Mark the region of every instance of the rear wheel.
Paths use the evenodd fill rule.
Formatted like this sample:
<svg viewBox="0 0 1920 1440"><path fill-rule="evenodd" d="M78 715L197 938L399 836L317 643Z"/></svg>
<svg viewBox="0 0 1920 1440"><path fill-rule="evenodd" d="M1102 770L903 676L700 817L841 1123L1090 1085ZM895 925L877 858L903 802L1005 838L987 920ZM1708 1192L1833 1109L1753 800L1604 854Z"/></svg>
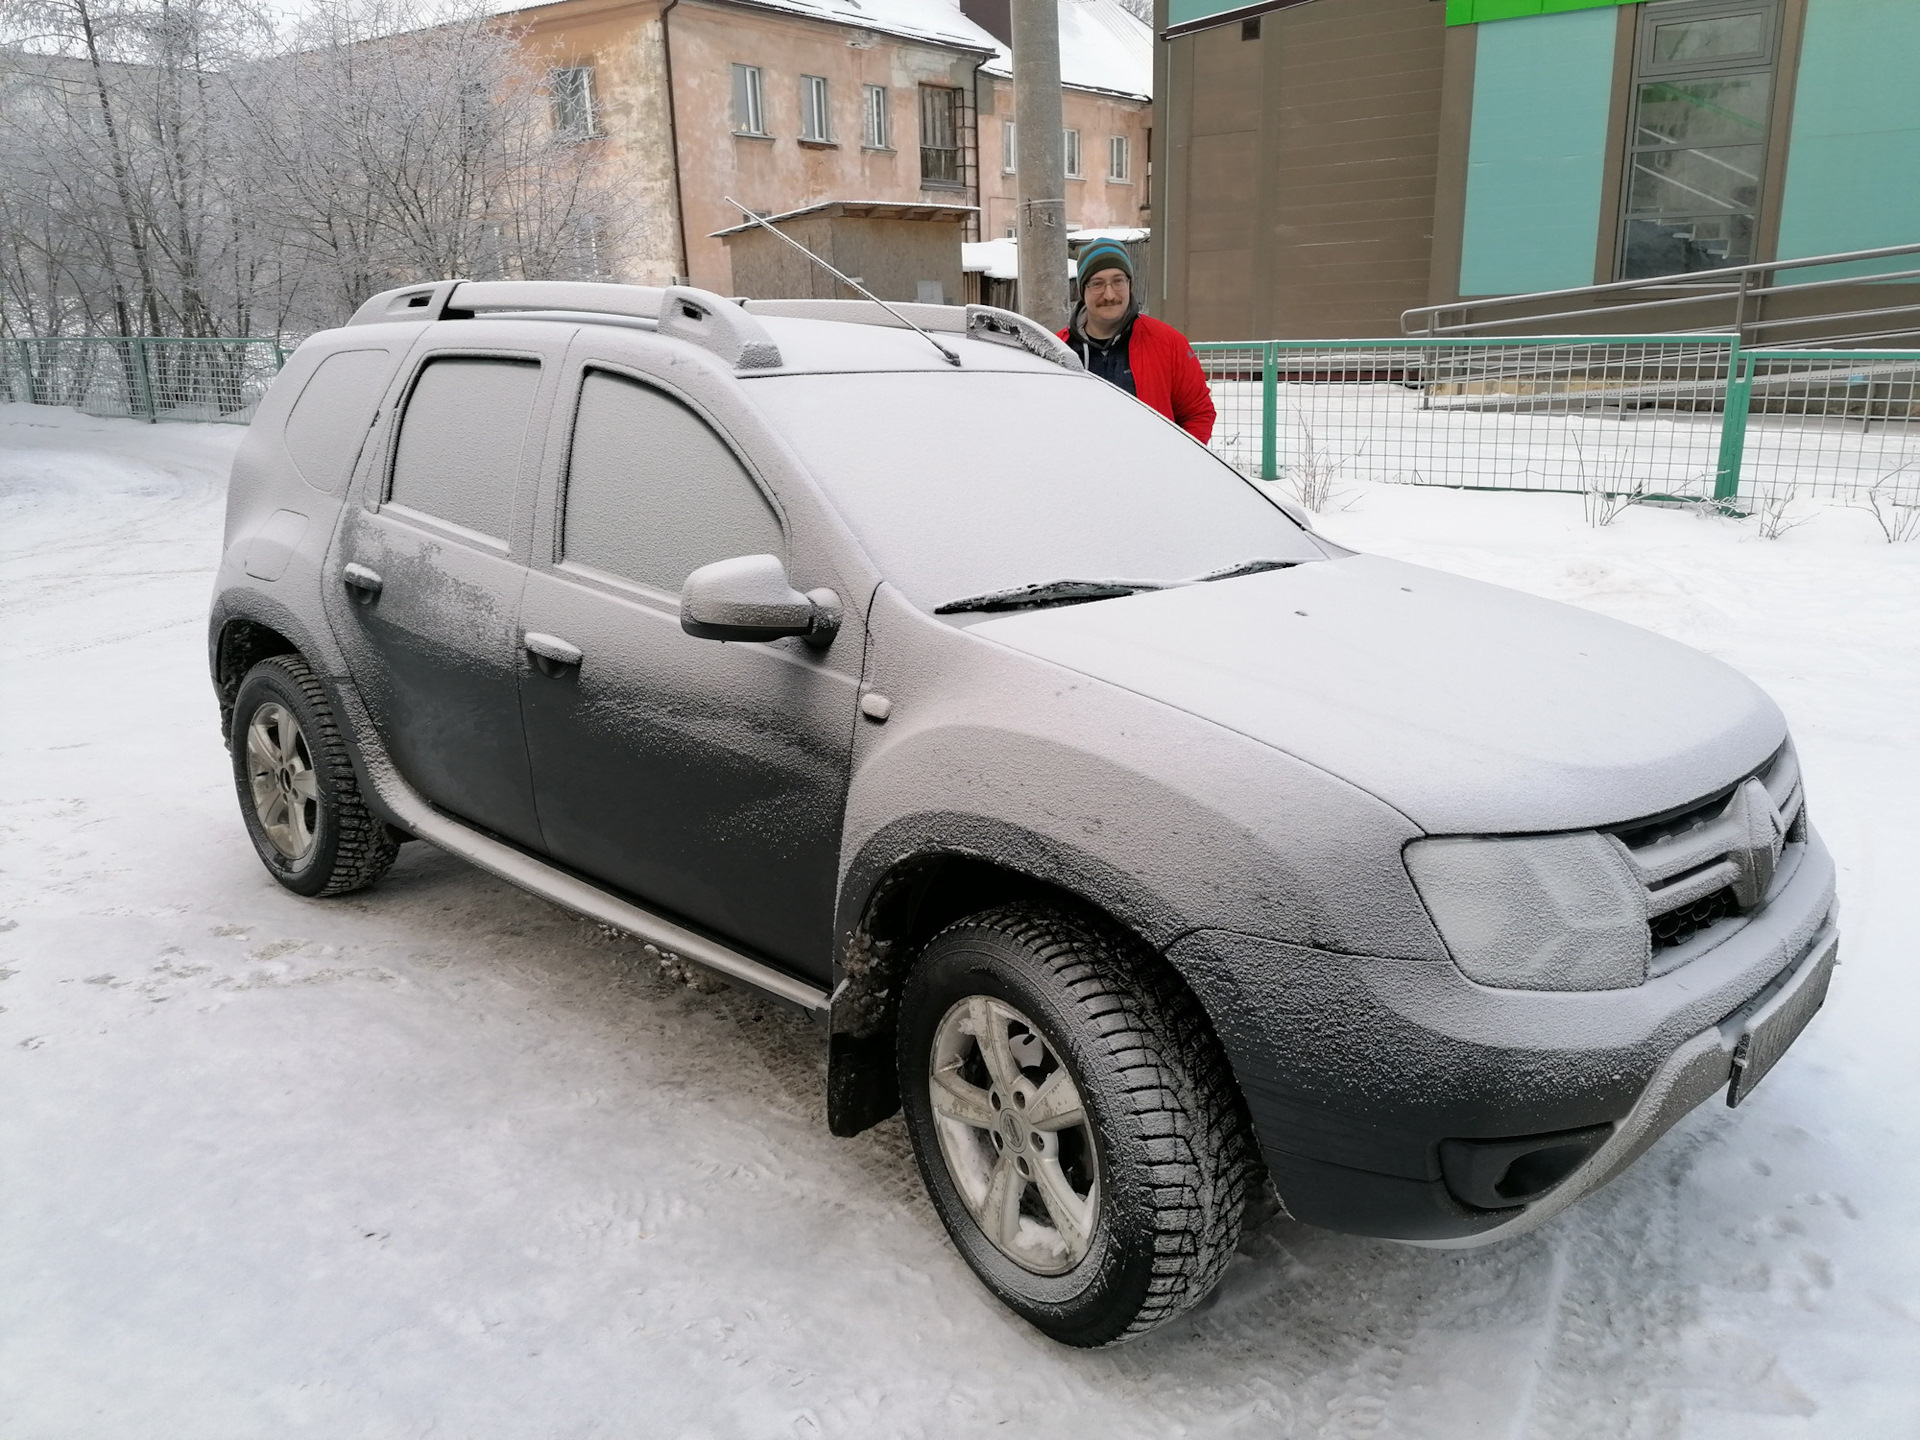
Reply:
<svg viewBox="0 0 1920 1440"><path fill-rule="evenodd" d="M243 679L236 696L231 746L236 787L249 835L265 867L283 886L297 894L319 897L346 893L374 883L392 863L398 851L394 834L365 806L345 743L324 690L306 662L296 655L278 655L258 663Z"/></svg>
<svg viewBox="0 0 1920 1440"><path fill-rule="evenodd" d="M908 1125L927 1190L959 1251L983 1282L1008 1306L1055 1339L1085 1347L1132 1338L1183 1313L1212 1290L1236 1246L1253 1166L1244 1112L1212 1033L1190 994L1152 956L1074 915L1033 907L1008 907L959 921L932 940L907 982L899 1022L900 1087Z"/></svg>

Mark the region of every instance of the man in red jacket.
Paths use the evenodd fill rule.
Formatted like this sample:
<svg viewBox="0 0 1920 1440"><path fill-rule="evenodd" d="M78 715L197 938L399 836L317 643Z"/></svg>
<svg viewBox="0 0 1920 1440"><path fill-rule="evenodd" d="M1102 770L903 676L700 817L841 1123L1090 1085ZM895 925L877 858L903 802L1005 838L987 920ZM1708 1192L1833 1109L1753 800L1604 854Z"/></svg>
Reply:
<svg viewBox="0 0 1920 1440"><path fill-rule="evenodd" d="M1125 390L1205 443L1211 436L1216 413L1200 364L1185 336L1171 326L1139 313L1131 292L1132 265L1123 246L1103 238L1082 251L1078 266L1080 302L1074 309L1068 329L1059 333L1092 373Z"/></svg>

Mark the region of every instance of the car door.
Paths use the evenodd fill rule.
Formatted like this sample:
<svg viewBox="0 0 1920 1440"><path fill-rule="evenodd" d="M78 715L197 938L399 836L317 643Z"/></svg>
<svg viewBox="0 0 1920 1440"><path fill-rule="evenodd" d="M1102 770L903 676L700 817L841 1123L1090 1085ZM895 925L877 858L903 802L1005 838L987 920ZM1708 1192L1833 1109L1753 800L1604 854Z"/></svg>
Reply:
<svg viewBox="0 0 1920 1440"><path fill-rule="evenodd" d="M542 831L548 851L566 864L793 968L820 977L828 973L838 856L859 680L861 626L849 624L826 654L795 638L766 644L693 639L680 628L678 591L692 569L737 555L771 553L788 560L798 585L808 573L806 557L790 557L781 515L741 450L682 394L637 371L578 361L568 374L560 404L571 409L565 464L549 467L552 552L536 555L522 607L522 628L549 650L555 640L578 651L577 665L531 656L522 673L523 711Z"/></svg>
<svg viewBox="0 0 1920 1440"><path fill-rule="evenodd" d="M532 326L451 321L416 351L398 409L397 430L364 484L364 504L350 508L329 565L335 616L351 674L400 773L428 800L450 813L525 845L538 846L540 836L519 708L519 610L548 400L545 391L564 351L564 335L545 346L527 343Z"/></svg>

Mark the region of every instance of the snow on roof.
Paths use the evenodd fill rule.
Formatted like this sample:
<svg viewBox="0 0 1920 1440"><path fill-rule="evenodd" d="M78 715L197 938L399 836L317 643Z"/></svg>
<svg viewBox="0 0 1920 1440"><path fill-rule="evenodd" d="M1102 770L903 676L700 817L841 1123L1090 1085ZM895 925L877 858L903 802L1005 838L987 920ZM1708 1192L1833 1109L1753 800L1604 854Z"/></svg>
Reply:
<svg viewBox="0 0 1920 1440"><path fill-rule="evenodd" d="M1149 101L1152 91L1153 43L1151 28L1117 0L1059 0L1062 81L1068 87L1104 91ZM996 57L982 68L1003 79L1012 76L1010 52L996 45ZM937 5L943 0L926 0Z"/></svg>
<svg viewBox="0 0 1920 1440"><path fill-rule="evenodd" d="M1018 280L1018 245L1014 239L1005 237L979 242L962 242L962 271L968 273L981 273L989 278L999 280ZM1070 257L1065 270L1070 279L1076 275L1076 263Z"/></svg>
<svg viewBox="0 0 1920 1440"><path fill-rule="evenodd" d="M1149 228L1119 226L1111 227L1070 230L1067 236L1068 241L1091 241L1103 239L1119 242L1143 242L1149 240L1151 232Z"/></svg>
<svg viewBox="0 0 1920 1440"><path fill-rule="evenodd" d="M1018 267L1017 242L1009 237L977 242L962 242L962 272L979 272L993 279L1007 280L1017 279Z"/></svg>
<svg viewBox="0 0 1920 1440"><path fill-rule="evenodd" d="M1113 93L1145 101L1151 98L1153 43L1150 27L1130 12L1120 0L1059 0L1062 81L1068 87ZM1012 77L1011 53L991 34L961 12L958 0L725 0L729 3L991 54L983 69L1001 80ZM520 0L488 0L491 12L500 15L549 7Z"/></svg>

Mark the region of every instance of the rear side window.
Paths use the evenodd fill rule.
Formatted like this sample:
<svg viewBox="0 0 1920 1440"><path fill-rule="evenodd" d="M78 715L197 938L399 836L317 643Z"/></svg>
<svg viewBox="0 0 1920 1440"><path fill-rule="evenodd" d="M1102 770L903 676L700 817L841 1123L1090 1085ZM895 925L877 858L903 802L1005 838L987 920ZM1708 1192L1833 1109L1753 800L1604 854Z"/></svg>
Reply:
<svg viewBox="0 0 1920 1440"><path fill-rule="evenodd" d="M390 355L386 349L360 349L335 353L325 358L302 390L284 426L283 437L294 464L307 483L323 492L338 494L344 489L368 432L390 367Z"/></svg>
<svg viewBox="0 0 1920 1440"><path fill-rule="evenodd" d="M769 553L784 557L784 540L777 515L732 450L705 422L680 402L651 387L605 373L589 372L583 384L570 457L563 526L564 559L674 594L692 571L710 562L742 555Z"/></svg>
<svg viewBox="0 0 1920 1440"><path fill-rule="evenodd" d="M403 418L392 474L389 501L491 538L504 541L509 534L514 492L539 382L539 366L533 361L460 357L430 361L416 383Z"/></svg>

